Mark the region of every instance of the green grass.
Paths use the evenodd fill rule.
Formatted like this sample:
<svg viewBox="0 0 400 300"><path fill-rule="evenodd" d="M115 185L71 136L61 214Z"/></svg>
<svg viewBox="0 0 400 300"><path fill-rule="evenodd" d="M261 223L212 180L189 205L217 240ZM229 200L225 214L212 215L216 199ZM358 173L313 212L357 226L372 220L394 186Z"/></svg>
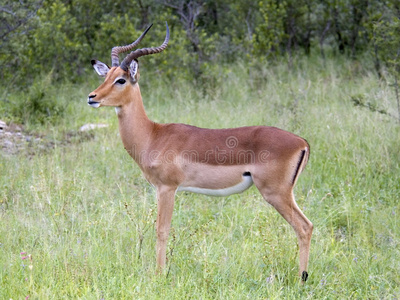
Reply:
<svg viewBox="0 0 400 300"><path fill-rule="evenodd" d="M151 80L141 73L141 91L149 118L161 122L182 122L204 127L219 128L249 125L272 125L291 131L307 139L311 146L311 158L295 189L296 201L314 225L309 268L310 277L305 285L301 285L297 276L298 266L297 240L292 229L262 198L254 187L242 194L223 198L214 198L193 194L181 194L177 196L168 251L168 275L155 276L155 194L123 147L118 135L117 120L113 109L90 109L84 100L99 82L91 80L79 86L63 85L53 95L64 106L65 117L53 126L28 125L29 129L43 132L55 139L54 148L31 156L32 150L16 155L0 154L0 299L60 299L280 299L400 299L400 239L399 204L400 186L399 123L389 116L352 105L351 96L358 95L394 114L396 110L392 88L377 79L374 74L349 61L327 61L325 66L315 59L301 61L288 73L286 65L257 67L239 64L230 70L225 67L210 85L208 93L182 80L168 81L157 78ZM77 130L83 123L110 123L110 128L96 130L93 138L83 142L62 143L66 133Z"/></svg>

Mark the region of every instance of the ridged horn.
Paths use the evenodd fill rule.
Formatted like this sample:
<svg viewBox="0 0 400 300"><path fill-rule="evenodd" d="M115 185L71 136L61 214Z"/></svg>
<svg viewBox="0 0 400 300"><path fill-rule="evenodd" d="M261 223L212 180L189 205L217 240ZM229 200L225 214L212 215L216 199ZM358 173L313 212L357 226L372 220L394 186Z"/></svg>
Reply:
<svg viewBox="0 0 400 300"><path fill-rule="evenodd" d="M114 67L118 67L119 65L119 59L118 55L121 53L127 52L131 50L137 46L144 37L148 31L149 31L153 24L151 24L141 35L136 41L128 45L124 46L117 46L112 48L111 52L112 66Z"/></svg>
<svg viewBox="0 0 400 300"><path fill-rule="evenodd" d="M161 46L152 48L146 48L138 49L128 54L122 62L120 66L124 71L127 71L129 66L132 61L133 60L138 58L142 56L154 54L162 52L167 46L169 41L169 37L170 33L169 32L169 28L167 22L166 23L166 36L164 41Z"/></svg>

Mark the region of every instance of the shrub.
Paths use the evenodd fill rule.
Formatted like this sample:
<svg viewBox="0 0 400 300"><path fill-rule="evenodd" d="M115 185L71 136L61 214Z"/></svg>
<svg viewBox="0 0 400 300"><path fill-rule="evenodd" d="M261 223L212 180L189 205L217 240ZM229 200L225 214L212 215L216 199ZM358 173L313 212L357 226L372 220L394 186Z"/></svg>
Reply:
<svg viewBox="0 0 400 300"><path fill-rule="evenodd" d="M50 73L37 80L25 91L20 91L9 95L5 102L3 110L3 114L14 122L23 124L30 123L36 124L55 123L58 117L62 116L64 112L64 107L58 101L57 103L56 90L52 83L52 73Z"/></svg>

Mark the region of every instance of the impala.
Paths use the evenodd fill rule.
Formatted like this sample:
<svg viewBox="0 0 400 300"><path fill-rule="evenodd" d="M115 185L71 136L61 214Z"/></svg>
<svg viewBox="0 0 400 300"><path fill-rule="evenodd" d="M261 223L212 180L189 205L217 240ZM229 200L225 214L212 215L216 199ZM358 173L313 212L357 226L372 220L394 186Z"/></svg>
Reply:
<svg viewBox="0 0 400 300"><path fill-rule="evenodd" d="M160 124L149 120L145 111L138 82L139 78L138 57L162 52L167 46L169 39L169 29L167 24L166 38L160 47L137 49L129 53L120 64L118 54L130 51L139 44L151 26L145 30L139 38L130 45L112 48L111 54L112 60L112 68L97 60L90 61L96 72L106 80L88 96L88 104L95 108L106 106L115 107L118 116L120 136L126 150L139 166L148 182L155 187L157 198L157 218L156 223L157 239L156 248L158 272L162 271L166 262L166 248L173 212L175 193L184 191L216 196L226 196L244 191L254 183L264 199L274 207L293 228L298 238L300 265L300 275L303 282L308 278L307 268L313 226L296 204L293 193L293 189L300 174L307 164L310 151L307 141L291 133L274 127L262 126L254 126L225 129L206 129L178 123Z"/></svg>

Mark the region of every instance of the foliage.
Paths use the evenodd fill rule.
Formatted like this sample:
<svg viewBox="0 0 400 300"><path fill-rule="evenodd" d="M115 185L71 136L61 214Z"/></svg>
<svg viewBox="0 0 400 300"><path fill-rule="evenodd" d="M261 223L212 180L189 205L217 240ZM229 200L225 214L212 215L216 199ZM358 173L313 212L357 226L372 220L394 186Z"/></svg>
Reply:
<svg viewBox="0 0 400 300"><path fill-rule="evenodd" d="M25 91L16 92L8 94L5 103L8 105L4 105L0 112L8 121L23 124L39 124L54 123L60 120L64 113L64 109L65 103L60 102L58 98L57 88L53 85L52 78L52 73L41 76L41 81L36 81Z"/></svg>
<svg viewBox="0 0 400 300"><path fill-rule="evenodd" d="M26 44L26 37L27 33L36 28L36 15L38 10L41 6L43 1L33 0L22 1L4 0L0 7L0 36L1 40L0 51L0 61L2 70L0 77L4 82L8 82L15 77L17 72L11 68L18 65L20 54Z"/></svg>
<svg viewBox="0 0 400 300"><path fill-rule="evenodd" d="M309 0L289 0L249 2L243 0L231 2L223 0L213 1L207 0L124 1L52 0L7 1L0 8L1 20L4 25L0 50L2 89L1 104L8 106L0 111L14 111L20 121L27 111L17 112L16 107L25 108L23 99L9 102L9 94L20 91L29 92L36 85L41 85L43 74L52 74L51 83L64 82L74 83L84 81L93 71L89 62L94 57L106 63L110 63L110 51L113 46L131 43L152 21L155 25L142 43L143 47L159 45L165 35L164 21L168 21L172 33L168 49L162 55L150 56L140 60L141 71L149 78L164 78L194 81L202 91L212 90L220 84L224 75L230 72L231 67L241 61L247 61L257 68L272 64L282 57L286 58L290 69L296 60L303 55L317 55L318 49L323 59L330 57L350 56L365 68L372 63L371 58L363 59L371 52L378 75L398 69L398 31L399 9L397 1L339 0L335 1ZM21 102L13 108L7 107L16 101ZM225 66L225 70L220 69L220 65Z"/></svg>
<svg viewBox="0 0 400 300"><path fill-rule="evenodd" d="M80 25L68 9L66 5L60 1L52 1L50 2L45 2L44 6L38 11L38 18L40 26L40 30L36 30L30 38L25 57L28 61L23 64L28 66L26 72L35 74L42 71L55 70L55 75L59 78L69 78L69 75L82 74L82 59L86 53L88 45L84 39L83 31Z"/></svg>
<svg viewBox="0 0 400 300"><path fill-rule="evenodd" d="M285 33L284 21L281 20L281 16L286 14L287 3L283 1L282 2L269 1L263 1L259 3L260 7L260 12L264 21L256 28L256 35L253 36L254 42L254 50L256 54L266 53L265 56L268 56L271 52L279 55L281 51L281 45L284 44L284 40L287 37Z"/></svg>
<svg viewBox="0 0 400 300"><path fill-rule="evenodd" d="M378 54L381 61L385 62L392 70L399 74L400 74L400 9L399 7L397 13L394 6L391 11L384 15L383 15L375 22L373 26L374 42L379 48Z"/></svg>
<svg viewBox="0 0 400 300"><path fill-rule="evenodd" d="M385 1L346 0L334 1L308 0L296 1L292 0L278 1L262 0L258 2L237 1L233 3L222 0L214 1L203 0L135 1L128 2L120 0L112 1L103 0L95 2L87 0L31 0L23 2L6 1L0 11L4 28L2 35L3 44L0 48L0 57L3 67L2 78L12 86L13 78L24 79L24 85L28 86L40 74L52 71L55 80L80 80L90 67L87 62L93 57L107 57L112 46L131 42L152 21L155 25L146 41L146 45L157 45L164 34L163 21L169 21L171 26L171 44L169 50L170 57L162 63L157 59L151 59L150 69L156 68L156 72L170 72L181 66L179 73L185 69L182 75L197 78L203 75L203 64L212 64L224 62L234 62L239 57L269 58L272 53L274 57L290 55L291 59L295 52L302 49L308 55L318 43L324 56L324 48L348 54L355 58L373 46L371 42L374 35L373 23L381 16L397 9L396 1ZM386 47L379 47L380 52Z"/></svg>
<svg viewBox="0 0 400 300"><path fill-rule="evenodd" d="M388 14L381 17L374 25L374 37L375 49L380 48L375 53L377 62L382 61L385 63L390 74L394 79L394 83L393 85L395 89L398 111L398 119L400 123L400 104L399 81L398 79L400 75L400 7L393 4L392 10Z"/></svg>

